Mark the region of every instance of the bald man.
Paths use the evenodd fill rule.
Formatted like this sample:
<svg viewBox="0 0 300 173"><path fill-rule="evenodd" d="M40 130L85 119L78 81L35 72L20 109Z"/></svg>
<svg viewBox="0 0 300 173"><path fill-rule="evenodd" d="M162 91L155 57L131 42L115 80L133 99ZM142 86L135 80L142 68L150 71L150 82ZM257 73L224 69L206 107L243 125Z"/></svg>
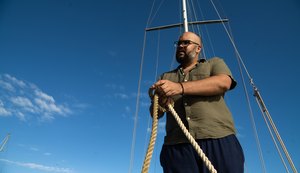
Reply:
<svg viewBox="0 0 300 173"><path fill-rule="evenodd" d="M198 58L202 48L201 38L196 34L192 32L185 32L180 36L178 41L175 42L177 47L176 54L176 59L179 65L176 69L162 74L157 82L150 87L155 89L161 98L169 98L159 101L161 105L169 103L169 99L174 100L174 108L189 131L218 172L223 173L244 173L244 157L242 148L236 136L236 131L231 113L225 103L224 96L227 91L235 88L236 83L232 76L230 69L221 58L215 57L208 60ZM210 173L203 162L187 139L170 112L166 112L166 134L160 156L160 161L165 173ZM159 117L163 116L164 112L159 111Z"/></svg>

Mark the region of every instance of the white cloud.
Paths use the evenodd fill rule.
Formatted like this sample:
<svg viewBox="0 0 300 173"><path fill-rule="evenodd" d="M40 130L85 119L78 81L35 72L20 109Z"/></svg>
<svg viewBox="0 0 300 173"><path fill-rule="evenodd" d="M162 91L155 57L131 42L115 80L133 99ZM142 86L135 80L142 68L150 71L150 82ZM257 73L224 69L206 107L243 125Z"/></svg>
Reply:
<svg viewBox="0 0 300 173"><path fill-rule="evenodd" d="M46 114L50 114L55 113L59 114L64 115L69 112L68 108L66 108L63 106L56 105L55 102L49 102L46 100L44 100L40 98L35 98L34 100L35 104L39 107L40 110Z"/></svg>
<svg viewBox="0 0 300 173"><path fill-rule="evenodd" d="M51 153L47 152L43 154L46 156L48 156L53 155Z"/></svg>
<svg viewBox="0 0 300 173"><path fill-rule="evenodd" d="M6 110L2 101L0 99L0 116L10 116L12 113L10 111Z"/></svg>
<svg viewBox="0 0 300 173"><path fill-rule="evenodd" d="M53 97L48 95L48 94L42 92L38 90L35 90L35 92L36 96L43 100L48 101L46 102L54 103L55 102Z"/></svg>
<svg viewBox="0 0 300 173"><path fill-rule="evenodd" d="M17 79L17 78L8 74L0 75L0 116L8 116L13 115L19 118L19 120L26 121L33 118L32 117L42 121L47 121L54 120L58 116L63 116L65 117L72 113L71 109L67 106L63 104L59 104L55 101L54 97L44 92L35 85L35 84Z"/></svg>
<svg viewBox="0 0 300 173"><path fill-rule="evenodd" d="M26 116L21 112L17 111L16 114L16 116L20 119L18 120L25 121L26 121Z"/></svg>
<svg viewBox="0 0 300 173"><path fill-rule="evenodd" d="M11 164L27 168L31 169L44 171L48 172L59 173L71 173L75 172L73 170L69 168L65 168L50 166L43 165L35 163L29 163L21 162L17 162L5 159L0 159L0 161Z"/></svg>
<svg viewBox="0 0 300 173"><path fill-rule="evenodd" d="M17 96L19 97L15 97L11 98L11 101L17 105L23 107L33 107L32 103L31 102L28 98Z"/></svg>
<svg viewBox="0 0 300 173"><path fill-rule="evenodd" d="M9 83L2 80L0 80L0 85L2 88L12 92L13 91L15 90L13 86Z"/></svg>
<svg viewBox="0 0 300 173"><path fill-rule="evenodd" d="M4 108L2 107L0 107L0 116L10 116L12 113Z"/></svg>
<svg viewBox="0 0 300 173"><path fill-rule="evenodd" d="M26 86L25 82L24 82L21 80L19 80L12 76L8 74L4 74L4 76L7 80L8 78L8 81L12 83L17 85L18 86L22 88Z"/></svg>

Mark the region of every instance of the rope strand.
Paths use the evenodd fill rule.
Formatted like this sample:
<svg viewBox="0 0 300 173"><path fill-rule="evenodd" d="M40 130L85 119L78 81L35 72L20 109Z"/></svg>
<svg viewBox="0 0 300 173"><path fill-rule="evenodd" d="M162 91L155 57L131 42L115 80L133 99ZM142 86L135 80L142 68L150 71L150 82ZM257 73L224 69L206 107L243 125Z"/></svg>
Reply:
<svg viewBox="0 0 300 173"><path fill-rule="evenodd" d="M153 93L149 91L149 95L152 100L153 98L153 122L152 127L151 136L146 155L142 169L142 173L148 173L153 152L156 139L157 135L158 114L158 109L161 107L158 103L158 97L156 93L153 97L151 94ZM172 103L167 104L168 109L174 117L178 124L181 129L198 154L200 158L201 158L211 173L217 173L217 171L212 164L198 144L191 134L189 132L181 120L179 116L174 109Z"/></svg>
<svg viewBox="0 0 300 173"><path fill-rule="evenodd" d="M147 153L143 164L142 173L148 173L153 152L156 139L157 135L158 116L158 96L155 94L153 99L155 104L153 106L153 119L150 142L149 143Z"/></svg>

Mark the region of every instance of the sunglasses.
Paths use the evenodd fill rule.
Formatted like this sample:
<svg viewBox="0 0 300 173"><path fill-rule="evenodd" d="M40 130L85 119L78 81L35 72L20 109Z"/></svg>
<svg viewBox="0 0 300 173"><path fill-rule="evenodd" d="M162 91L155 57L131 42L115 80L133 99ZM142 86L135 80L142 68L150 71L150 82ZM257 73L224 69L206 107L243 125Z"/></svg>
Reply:
<svg viewBox="0 0 300 173"><path fill-rule="evenodd" d="M197 43L190 40L179 40L181 41L176 41L175 40L174 45L177 47L181 46L186 47L191 44L195 44L200 46L201 45Z"/></svg>

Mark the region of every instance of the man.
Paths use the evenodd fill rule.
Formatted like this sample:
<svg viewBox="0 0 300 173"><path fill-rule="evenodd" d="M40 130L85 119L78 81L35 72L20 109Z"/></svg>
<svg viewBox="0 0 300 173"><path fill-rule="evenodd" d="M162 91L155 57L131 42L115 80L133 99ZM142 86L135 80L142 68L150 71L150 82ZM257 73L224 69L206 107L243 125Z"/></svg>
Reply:
<svg viewBox="0 0 300 173"><path fill-rule="evenodd" d="M235 135L235 129L232 116L224 100L225 92L234 88L236 84L229 69L222 59L216 57L208 60L202 59L198 60L202 45L201 39L197 34L190 32L186 32L182 34L177 42L176 60L180 65L175 69L169 72L164 73L161 77L151 88L155 88L160 98L168 98L159 100L160 104L164 106L169 103L171 98L174 102L174 108L189 131L192 136L193 136L216 170L221 173L243 173L244 167L244 157L242 149ZM165 173L210 173L205 165L185 136L170 112L167 112L166 123L166 134L160 156L161 164ZM159 111L159 115L162 116L163 112Z"/></svg>

